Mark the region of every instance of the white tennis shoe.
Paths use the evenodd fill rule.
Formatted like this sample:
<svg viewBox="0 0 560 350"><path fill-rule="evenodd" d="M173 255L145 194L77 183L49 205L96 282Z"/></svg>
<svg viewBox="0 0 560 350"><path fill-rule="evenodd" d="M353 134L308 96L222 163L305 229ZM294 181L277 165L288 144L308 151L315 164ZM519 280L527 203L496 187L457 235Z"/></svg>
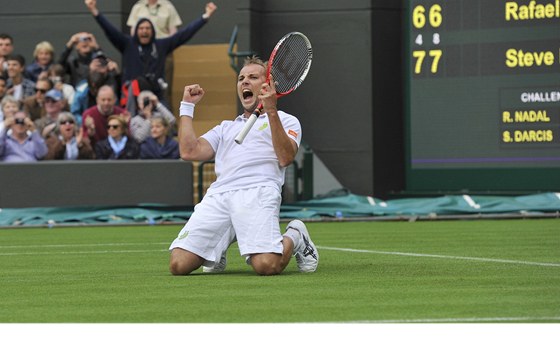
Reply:
<svg viewBox="0 0 560 350"><path fill-rule="evenodd" d="M305 225L302 221L298 220L293 220L287 225L287 229L291 228L299 232L302 239L298 247L294 247L294 254L297 264L298 268L300 272L312 272L316 271L318 265L319 259L319 255L315 245L314 244L311 239Z"/></svg>
<svg viewBox="0 0 560 350"><path fill-rule="evenodd" d="M210 267L203 266L202 271L205 273L217 273L225 271L227 264L227 259L226 255L227 251L228 250L224 251L221 257L219 262L217 262L214 266Z"/></svg>

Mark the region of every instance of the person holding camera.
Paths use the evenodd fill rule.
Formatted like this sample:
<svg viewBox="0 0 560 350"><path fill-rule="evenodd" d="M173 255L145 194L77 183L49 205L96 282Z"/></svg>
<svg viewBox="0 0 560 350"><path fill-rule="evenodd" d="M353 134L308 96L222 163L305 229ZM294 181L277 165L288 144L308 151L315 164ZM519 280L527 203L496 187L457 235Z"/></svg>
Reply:
<svg viewBox="0 0 560 350"><path fill-rule="evenodd" d="M89 108L95 106L97 98L98 91L101 86L107 85L111 87L117 99L119 90L120 80L120 71L117 63L107 57L103 51L98 50L92 54L92 59L89 66L89 72L86 80L81 81L76 87L76 91L73 102L70 106L70 110L75 117L79 125L82 125L82 114Z"/></svg>
<svg viewBox="0 0 560 350"><path fill-rule="evenodd" d="M142 143L150 136L151 128L151 120L156 117L160 117L166 120L168 125L174 125L175 121L175 118L172 112L160 102L155 94L148 90L144 90L139 94L138 99L139 113L131 119L130 126L130 131L131 135L138 143Z"/></svg>
<svg viewBox="0 0 560 350"><path fill-rule="evenodd" d="M5 162L35 162L44 158L47 153L47 147L45 141L37 131L34 123L25 112L20 110L15 113L14 116L8 116L5 121L6 128L0 135L0 159Z"/></svg>
<svg viewBox="0 0 560 350"><path fill-rule="evenodd" d="M67 80L72 86L76 87L82 80L87 79L89 71L89 65L92 59L93 52L99 50L99 46L94 35L87 32L79 32L74 34L73 34L66 44L65 48L60 57L59 62L64 68L67 76Z"/></svg>
<svg viewBox="0 0 560 350"><path fill-rule="evenodd" d="M52 87L62 92L65 102L65 110L69 110L70 106L73 101L75 93L75 88L71 84L65 83L64 78L65 72L63 66L57 63L51 65L46 73L46 78L50 80L53 86Z"/></svg>
<svg viewBox="0 0 560 350"><path fill-rule="evenodd" d="M0 103L0 134L2 134L5 129L8 129L7 125L7 120L11 117L13 118L16 112L18 112L21 108L21 103L16 98L11 95L7 94L2 99Z"/></svg>

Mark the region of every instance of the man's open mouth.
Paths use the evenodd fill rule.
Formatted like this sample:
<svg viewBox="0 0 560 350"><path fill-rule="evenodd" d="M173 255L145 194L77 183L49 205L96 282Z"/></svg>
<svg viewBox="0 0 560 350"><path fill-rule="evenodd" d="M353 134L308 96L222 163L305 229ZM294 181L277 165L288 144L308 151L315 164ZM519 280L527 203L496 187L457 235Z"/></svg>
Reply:
<svg viewBox="0 0 560 350"><path fill-rule="evenodd" d="M244 89L242 92L243 99L246 100L252 97L253 97L253 93L252 91L248 89Z"/></svg>

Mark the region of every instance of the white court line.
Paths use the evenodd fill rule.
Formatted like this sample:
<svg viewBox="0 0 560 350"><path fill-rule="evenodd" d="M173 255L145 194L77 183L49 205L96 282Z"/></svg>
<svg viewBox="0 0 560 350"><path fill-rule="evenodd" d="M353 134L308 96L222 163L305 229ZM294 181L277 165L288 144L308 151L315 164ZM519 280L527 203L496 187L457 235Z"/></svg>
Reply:
<svg viewBox="0 0 560 350"><path fill-rule="evenodd" d="M415 319L387 320L374 320L352 321L346 323L465 323L472 322L476 323L485 322L519 322L542 321L556 321L560 320L560 316L551 316L549 317L483 317L461 318L449 318Z"/></svg>
<svg viewBox="0 0 560 350"><path fill-rule="evenodd" d="M362 253L390 255L433 258L476 261L528 265L537 266L560 267L560 263L550 263L502 259L458 256L413 253L367 250L333 247L317 246L318 249L337 251L342 251L356 253ZM165 245L169 242L157 243L110 243L88 244L42 245L14 246L0 246L0 249L5 248L58 248L81 247L121 246L156 245ZM50 252L29 252L7 253L0 253L0 256L29 255L72 254L96 254L119 253L138 253L167 251L167 249L161 250L122 250L86 251L66 252L62 251Z"/></svg>
<svg viewBox="0 0 560 350"><path fill-rule="evenodd" d="M491 262L513 264L530 265L537 266L560 267L560 263L553 263L537 262L501 259L487 258L474 257L454 256L444 255L424 254L416 253L394 252L387 251L365 250L331 247L317 246L318 249L359 253L379 254L388 255L406 256L415 257L438 258L442 259L465 260L485 262Z"/></svg>
<svg viewBox="0 0 560 350"><path fill-rule="evenodd" d="M159 250L113 250L91 251L63 251L41 252L24 252L4 253L0 253L0 256L9 256L30 255L34 256L39 255L61 255L84 254L102 254L119 253L117 254L124 253L145 253L164 252L168 252L168 249L163 249Z"/></svg>
<svg viewBox="0 0 560 350"><path fill-rule="evenodd" d="M0 245L0 249L6 249L37 248L57 248L78 247L90 247L113 246L127 246L150 245L164 245L166 244L170 246L171 242L162 242L158 243L152 242L141 242L137 243L103 243L81 244L71 244L49 245L10 245L4 246Z"/></svg>

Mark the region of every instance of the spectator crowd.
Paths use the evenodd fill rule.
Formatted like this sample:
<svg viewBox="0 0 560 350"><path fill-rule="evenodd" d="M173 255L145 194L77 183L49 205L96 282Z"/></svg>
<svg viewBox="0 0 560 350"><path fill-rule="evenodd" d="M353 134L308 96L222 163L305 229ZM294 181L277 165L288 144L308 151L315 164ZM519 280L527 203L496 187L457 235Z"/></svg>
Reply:
<svg viewBox="0 0 560 350"><path fill-rule="evenodd" d="M133 7L127 22L131 31L123 32L113 25L98 9L96 0L84 0L85 5L110 42L122 55L122 67L114 60L106 55L93 33L79 31L71 35L57 57L57 50L49 41L43 40L35 45L32 62L27 62L19 51L11 33L0 33L0 162L30 162L48 160L127 159L179 159L178 144L174 137L175 117L169 109L169 87L173 65L171 52L186 42L206 24L217 8L213 2L206 4L203 15L183 27L178 12L169 0L139 0Z"/></svg>

